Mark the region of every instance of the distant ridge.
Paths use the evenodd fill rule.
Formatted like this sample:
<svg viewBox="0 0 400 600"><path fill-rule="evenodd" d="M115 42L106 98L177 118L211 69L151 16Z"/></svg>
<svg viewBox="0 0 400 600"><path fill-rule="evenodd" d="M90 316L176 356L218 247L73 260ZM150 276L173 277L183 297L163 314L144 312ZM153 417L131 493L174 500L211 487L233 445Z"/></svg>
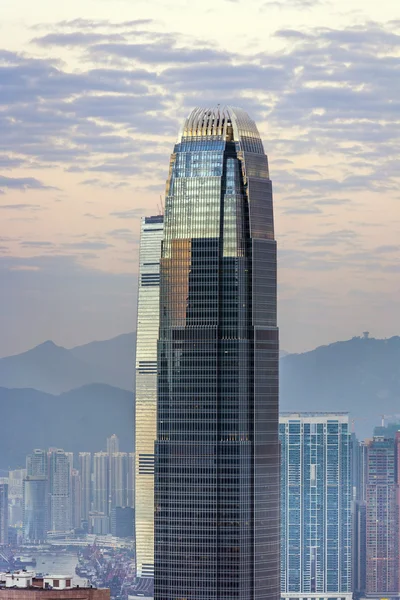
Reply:
<svg viewBox="0 0 400 600"><path fill-rule="evenodd" d="M280 410L315 411L348 411L354 419L355 430L362 437L371 436L374 426L380 425L380 414L393 415L400 412L400 336L395 336L388 339L356 338L319 347L312 351L301 354L292 354L285 357L280 361Z"/></svg>
<svg viewBox="0 0 400 600"><path fill-rule="evenodd" d="M133 391L134 370L135 333L130 333L119 336L110 340L99 342L94 342L68 350L55 344L51 341L47 341L23 353L0 359L0 386L8 388L33 388L47 393L58 394L91 383L102 383Z"/></svg>
<svg viewBox="0 0 400 600"><path fill-rule="evenodd" d="M393 415L400 413L400 336L395 336L388 339L356 338L319 347L314 350L299 354L281 353L280 368L280 410L315 411L349 411L355 419L355 429L363 438L372 435L373 428L381 422L380 414ZM134 367L135 333L127 333L108 340L91 342L68 350L48 341L22 354L0 359L0 387L13 388L33 388L47 393L58 394L94 383L105 384L130 391L134 390Z"/></svg>

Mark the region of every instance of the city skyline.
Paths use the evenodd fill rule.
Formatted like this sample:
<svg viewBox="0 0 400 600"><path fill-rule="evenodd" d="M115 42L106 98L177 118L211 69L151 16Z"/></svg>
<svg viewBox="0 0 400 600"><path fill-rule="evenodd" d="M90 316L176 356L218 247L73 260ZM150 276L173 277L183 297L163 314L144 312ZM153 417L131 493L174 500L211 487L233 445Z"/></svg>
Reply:
<svg viewBox="0 0 400 600"><path fill-rule="evenodd" d="M276 183L276 229L280 242L279 300L283 349L300 351L368 330L380 338L399 331L397 262L399 229L396 162L398 157L396 107L398 25L395 2L384 0L377 5L359 0L331 2L296 0L280 1L250 0L249 5L223 0L188 7L183 1L155 0L157 20L144 1L135 2L135 11L127 1L118 0L118 22L106 2L72 1L49 12L45 0L37 0L34 11L26 0L0 5L2 28L2 130L0 206L6 229L1 241L0 284L4 291L1 324L0 356L22 351L47 339L68 347L134 330L136 299L132 284L138 273L137 253L141 215L157 214L167 170L168 154L181 118L204 99L239 104L255 116L271 159L271 172ZM218 26L229 15L229 28Z"/></svg>

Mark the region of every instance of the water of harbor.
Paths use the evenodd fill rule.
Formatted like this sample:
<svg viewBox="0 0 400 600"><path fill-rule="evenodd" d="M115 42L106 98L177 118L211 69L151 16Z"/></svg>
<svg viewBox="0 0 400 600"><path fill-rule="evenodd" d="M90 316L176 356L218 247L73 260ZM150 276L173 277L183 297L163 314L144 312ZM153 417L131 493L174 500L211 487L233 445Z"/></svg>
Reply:
<svg viewBox="0 0 400 600"><path fill-rule="evenodd" d="M44 553L30 553L29 555L34 557L36 560L36 567L27 567L33 569L38 573L54 575L67 575L72 576L74 585L78 585L82 586L87 584L87 580L76 575L75 568L78 562L78 557L76 552L72 551L63 552L59 550L56 550Z"/></svg>

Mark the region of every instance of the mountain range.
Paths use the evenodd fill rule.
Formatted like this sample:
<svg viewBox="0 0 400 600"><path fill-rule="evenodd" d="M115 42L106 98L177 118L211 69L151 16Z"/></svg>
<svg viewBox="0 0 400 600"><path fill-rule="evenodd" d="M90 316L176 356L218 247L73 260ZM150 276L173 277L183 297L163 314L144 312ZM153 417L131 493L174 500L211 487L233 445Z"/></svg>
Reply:
<svg viewBox="0 0 400 600"><path fill-rule="evenodd" d="M121 335L113 339L99 342L95 341L88 344L68 349L57 345L51 341L47 341L27 351L20 354L0 359L0 387L13 388L31 388L51 394L59 394L90 383L102 383L132 391L134 382L134 363L135 333Z"/></svg>
<svg viewBox="0 0 400 600"><path fill-rule="evenodd" d="M49 341L21 354L0 359L0 406L6 423L0 442L0 466L18 462L34 447L56 445L70 451L99 450L104 447L105 438L112 433L119 435L127 452L133 448L134 366L135 333L127 333L105 341L98 341L69 349L61 347ZM356 338L319 347L312 351L299 354L282 354L280 362L280 407L282 411L349 411L359 437L370 436L374 426L380 424L381 414L389 415L386 420L396 418L400 410L400 337L396 336L389 339Z"/></svg>

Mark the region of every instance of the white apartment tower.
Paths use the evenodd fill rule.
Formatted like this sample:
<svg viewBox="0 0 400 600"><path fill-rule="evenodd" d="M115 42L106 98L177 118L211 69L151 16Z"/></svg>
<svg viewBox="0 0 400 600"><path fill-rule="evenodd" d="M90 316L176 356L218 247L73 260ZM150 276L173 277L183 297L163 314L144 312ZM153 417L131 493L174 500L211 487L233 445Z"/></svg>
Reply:
<svg viewBox="0 0 400 600"><path fill-rule="evenodd" d="M137 337L136 348L136 375L135 438L136 448L135 471L135 517L136 539L137 577L154 577L154 445L156 437L157 395L157 342L159 330L159 294L161 243L163 238L164 218L159 216L143 217L141 226L140 259L138 297Z"/></svg>

